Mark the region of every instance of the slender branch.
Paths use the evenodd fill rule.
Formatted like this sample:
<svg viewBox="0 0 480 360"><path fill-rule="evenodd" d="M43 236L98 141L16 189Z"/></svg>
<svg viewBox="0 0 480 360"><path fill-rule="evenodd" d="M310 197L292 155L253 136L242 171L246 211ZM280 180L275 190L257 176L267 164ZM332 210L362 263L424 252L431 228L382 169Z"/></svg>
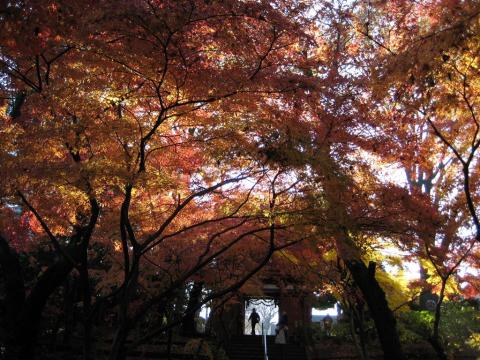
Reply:
<svg viewBox="0 0 480 360"><path fill-rule="evenodd" d="M41 73L40 63L40 59L39 55L36 55L35 58L35 66L38 83L37 87L38 87L40 93L42 90L42 86L43 88Z"/></svg>
<svg viewBox="0 0 480 360"><path fill-rule="evenodd" d="M127 193L129 193L128 188L132 186L130 184L126 186L125 197L121 207L120 218L120 237L122 245L122 249L124 260L124 284L126 284L128 280L130 269L130 258L129 254L128 245L127 235L125 223L125 213L128 214L128 210L123 209L128 206L129 201Z"/></svg>
<svg viewBox="0 0 480 360"><path fill-rule="evenodd" d="M370 35L368 31L365 32L361 30L357 29L356 29L358 33L359 33L364 36L371 41L388 52L391 55L395 56L398 54L396 53L383 43L379 41L372 36Z"/></svg>
<svg viewBox="0 0 480 360"><path fill-rule="evenodd" d="M465 163L463 167L464 183L464 191L466 198L467 206L468 208L476 229L476 240L480 242L480 221L476 212L476 211L473 199L471 194L470 187L470 181L469 166Z"/></svg>
<svg viewBox="0 0 480 360"><path fill-rule="evenodd" d="M266 52L261 56L258 64L256 68L252 74L249 79L251 80L263 69L262 67L263 63L271 52L272 52L274 44L278 40L281 35L282 34L277 34L277 31L275 26L273 26L272 31L273 34L272 39Z"/></svg>
<svg viewBox="0 0 480 360"><path fill-rule="evenodd" d="M218 218L205 220L191 225L174 232L167 235L162 236L161 242L169 238L177 236L185 232L193 229L202 226L216 222L220 222L228 219L239 218L235 216L248 201L250 197L253 190L263 177L263 174L257 181L250 189L247 194L245 198L233 211L226 215L222 217ZM147 252L153 248L158 245L158 243L154 243L146 247L142 252L143 254ZM241 216L240 219L254 219L254 217L248 216Z"/></svg>
<svg viewBox="0 0 480 360"><path fill-rule="evenodd" d="M216 190L228 184L238 182L248 178L248 175L244 175L234 178L230 178L197 192L193 193L180 203L177 206L170 216L162 223L157 231L150 235L142 245L142 249L151 248L157 245L163 241L163 238L159 239L154 245L150 246L165 230L173 221L177 216L190 202L196 198L203 196Z"/></svg>
<svg viewBox="0 0 480 360"><path fill-rule="evenodd" d="M453 152L457 158L462 164L464 166L466 162L458 151L453 145L451 142L446 139L446 138L433 122L430 117L427 116L426 119L427 121L441 141Z"/></svg>
<svg viewBox="0 0 480 360"><path fill-rule="evenodd" d="M30 204L21 191L17 191L17 193L22 200L29 209L34 215L41 225L42 228L46 233L50 239L56 251L63 256L64 256L67 261L71 263L75 267L79 266L76 262L61 245L58 240L53 234L47 224L33 206Z"/></svg>

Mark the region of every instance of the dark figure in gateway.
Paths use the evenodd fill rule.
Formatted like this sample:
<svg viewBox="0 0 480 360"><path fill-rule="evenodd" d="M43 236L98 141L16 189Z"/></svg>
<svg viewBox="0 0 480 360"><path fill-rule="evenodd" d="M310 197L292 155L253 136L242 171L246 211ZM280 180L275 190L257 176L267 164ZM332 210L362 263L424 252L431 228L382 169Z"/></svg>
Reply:
<svg viewBox="0 0 480 360"><path fill-rule="evenodd" d="M260 320L260 317L255 308L253 308L249 318L249 320L251 323L251 335L255 335L255 328L257 324Z"/></svg>

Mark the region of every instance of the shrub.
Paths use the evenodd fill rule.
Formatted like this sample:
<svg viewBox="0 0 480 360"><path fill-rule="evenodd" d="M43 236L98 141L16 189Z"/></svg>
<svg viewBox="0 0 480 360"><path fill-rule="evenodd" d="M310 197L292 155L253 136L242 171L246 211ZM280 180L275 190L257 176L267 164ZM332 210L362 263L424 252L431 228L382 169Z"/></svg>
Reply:
<svg viewBox="0 0 480 360"><path fill-rule="evenodd" d="M440 336L445 348L456 350L462 349L469 347L476 349L480 349L480 312L473 306L465 302L457 302L449 301L442 304L442 311L440 323ZM409 343L414 343L422 340L428 340L431 336L433 331L434 317L434 313L430 311L410 311L399 314L398 329L402 342Z"/></svg>
<svg viewBox="0 0 480 360"><path fill-rule="evenodd" d="M461 349L465 348L467 346L479 349L480 327L480 312L474 307L466 303L460 302L446 302L442 308L442 316L440 326L440 330L442 338L448 348Z"/></svg>

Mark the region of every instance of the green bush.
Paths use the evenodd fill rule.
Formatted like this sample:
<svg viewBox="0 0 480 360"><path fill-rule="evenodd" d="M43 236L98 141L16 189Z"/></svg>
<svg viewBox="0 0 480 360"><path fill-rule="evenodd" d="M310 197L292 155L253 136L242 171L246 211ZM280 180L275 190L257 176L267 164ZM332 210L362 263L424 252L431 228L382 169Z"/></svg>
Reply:
<svg viewBox="0 0 480 360"><path fill-rule="evenodd" d="M349 323L347 322L338 322L333 325L329 336L328 337L321 323L311 323L311 337L313 342L320 342L327 338L334 338L343 341L350 341L352 340Z"/></svg>
<svg viewBox="0 0 480 360"><path fill-rule="evenodd" d="M479 348L475 338L478 338L480 333L480 312L474 307L468 304L459 302L446 302L442 308L442 316L440 324L440 330L442 338L448 348L462 349L466 347L466 346Z"/></svg>
<svg viewBox="0 0 480 360"><path fill-rule="evenodd" d="M476 349L480 349L480 312L473 306L467 303L449 301L442 304L442 310L440 324L440 336L445 348L455 350L462 349L469 347ZM409 311L398 315L398 328L401 341L405 343L415 343L424 340L428 340L431 336L433 331L434 317L434 313L430 311Z"/></svg>
<svg viewBox="0 0 480 360"><path fill-rule="evenodd" d="M426 311L410 311L399 314L398 328L400 337L403 342L417 342L423 339L428 339L431 335L433 326L434 316L432 312Z"/></svg>

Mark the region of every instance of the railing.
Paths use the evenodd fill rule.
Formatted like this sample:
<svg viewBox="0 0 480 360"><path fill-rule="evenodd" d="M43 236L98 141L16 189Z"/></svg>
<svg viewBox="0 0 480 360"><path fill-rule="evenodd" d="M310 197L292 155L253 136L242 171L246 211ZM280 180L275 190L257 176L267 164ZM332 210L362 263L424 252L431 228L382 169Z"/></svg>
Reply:
<svg viewBox="0 0 480 360"><path fill-rule="evenodd" d="M268 355L267 342L266 333L264 329L264 324L262 321L262 338L264 354L264 360L268 360Z"/></svg>

